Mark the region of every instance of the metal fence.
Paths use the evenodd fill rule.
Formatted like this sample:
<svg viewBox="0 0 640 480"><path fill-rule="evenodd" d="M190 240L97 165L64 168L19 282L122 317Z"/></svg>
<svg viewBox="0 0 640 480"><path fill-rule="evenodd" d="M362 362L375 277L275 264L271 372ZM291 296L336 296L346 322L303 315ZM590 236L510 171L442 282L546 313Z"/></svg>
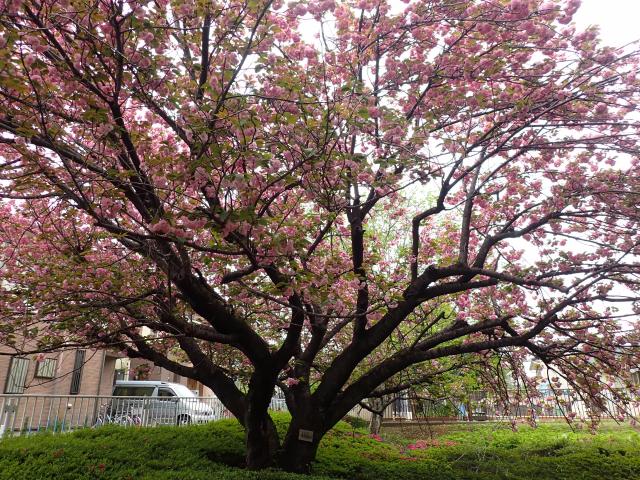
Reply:
<svg viewBox="0 0 640 480"><path fill-rule="evenodd" d="M601 395L595 398L584 398L574 391L569 389L547 390L538 391L528 397L511 392L504 399L500 399L487 392L481 391L472 393L466 403L461 401L461 418L473 420L531 417L543 419L548 418L587 418L596 416L617 418L621 420L629 418L640 418L640 399L632 391L620 389Z"/></svg>
<svg viewBox="0 0 640 480"><path fill-rule="evenodd" d="M203 423L233 416L216 397L129 397L70 395L22 395L0 394L0 437L41 432L57 433L110 424L130 426L182 425L196 423ZM469 420L499 420L528 417L541 418L586 418L595 415L616 417L620 419L640 418L640 400L630 392L618 391L617 398L603 396L600 402L588 403L570 390L548 391L539 392L530 398L520 398L512 391L508 400L502 401L485 391L473 392L464 399L424 399L406 392L395 397L387 406L383 415L384 419L413 420L445 419L462 421ZM287 411L286 401L280 394L272 398L270 408L276 411ZM348 414L367 420L371 420L371 412L356 406Z"/></svg>
<svg viewBox="0 0 640 480"><path fill-rule="evenodd" d="M72 395L65 396L55 395L15 395L1 394L0 399L0 437L43 432L62 433L90 427L97 427L108 424L127 426L183 425L195 423L203 423L233 416L216 397L127 397ZM271 410L286 410L286 404L283 398L274 397L271 402Z"/></svg>
<svg viewBox="0 0 640 480"><path fill-rule="evenodd" d="M593 416L610 417L621 420L633 418L640 419L640 399L632 392L625 390L617 390L615 396L611 393L602 396L596 401L582 398L574 391L567 389L560 390L541 390L528 397L510 391L502 400L489 391L473 391L463 398L451 398L429 399L407 392L401 393L389 402L382 415L384 419L405 421L434 420L469 421L500 420L519 418L552 419L585 419ZM370 421L372 413L359 406L353 408L348 415Z"/></svg>

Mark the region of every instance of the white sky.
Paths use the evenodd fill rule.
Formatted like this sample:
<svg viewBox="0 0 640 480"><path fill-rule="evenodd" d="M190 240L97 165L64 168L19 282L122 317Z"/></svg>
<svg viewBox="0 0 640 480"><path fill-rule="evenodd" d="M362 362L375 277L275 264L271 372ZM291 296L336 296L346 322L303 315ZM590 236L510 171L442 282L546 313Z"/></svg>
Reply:
<svg viewBox="0 0 640 480"><path fill-rule="evenodd" d="M590 25L599 25L601 30L601 37L604 43L614 46L622 46L630 42L640 39L640 0L582 0L582 5L574 18L575 23L580 29Z"/></svg>
<svg viewBox="0 0 640 480"><path fill-rule="evenodd" d="M634 41L640 40L640 0L581 0L581 6L573 19L580 31L590 25L600 25L601 38L605 44L616 47L622 46ZM301 32L304 39L313 42L318 30L315 26L315 22L310 22L314 25L305 25ZM397 6L399 10L404 5L398 0L391 0L392 7Z"/></svg>

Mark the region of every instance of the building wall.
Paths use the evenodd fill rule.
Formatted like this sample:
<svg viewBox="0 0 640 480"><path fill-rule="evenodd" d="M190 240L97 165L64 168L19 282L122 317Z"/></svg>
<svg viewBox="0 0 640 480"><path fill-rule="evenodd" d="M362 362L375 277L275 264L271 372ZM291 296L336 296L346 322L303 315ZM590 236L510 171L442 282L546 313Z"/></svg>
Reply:
<svg viewBox="0 0 640 480"><path fill-rule="evenodd" d="M70 395L76 350L65 351L45 354L44 358L57 360L54 378L40 378L36 376L36 355L22 356L29 361L25 385L24 394ZM85 357L80 380L79 395L110 395L114 380L114 370L117 357L115 354L101 350L86 350ZM0 355L0 393L6 393L7 383L12 356L8 355ZM0 347L0 353L11 353L7 348Z"/></svg>
<svg viewBox="0 0 640 480"><path fill-rule="evenodd" d="M89 426L94 424L107 400L98 396L111 396L114 379L117 354L102 350L86 350L77 394L71 394L71 389L76 357L76 350L65 351L45 354L44 358L57 360L53 378L41 378L36 375L37 355L21 356L28 361L28 365L24 391L20 393L10 393L0 396L0 433L9 430L39 430L44 429L58 431L67 429L72 425L80 425ZM6 393L10 366L12 362L12 355L0 355L0 393ZM7 349L0 346L0 353L13 353Z"/></svg>
<svg viewBox="0 0 640 480"><path fill-rule="evenodd" d="M22 356L29 361L24 394L47 395L70 395L75 359L75 350L44 354L44 358L55 359L57 363L54 378L42 378L36 377L36 355ZM107 396L111 394L115 378L116 363L121 356L112 352L101 350L86 350L78 395L88 395ZM152 367L147 380L163 381L185 385L200 396L210 397L215 395L210 389L199 382L189 378L183 377L143 359L130 359L129 379L135 379L136 368L142 364L147 364ZM0 355L0 393L6 393L7 381L12 355ZM0 353L13 353L8 348L0 346Z"/></svg>

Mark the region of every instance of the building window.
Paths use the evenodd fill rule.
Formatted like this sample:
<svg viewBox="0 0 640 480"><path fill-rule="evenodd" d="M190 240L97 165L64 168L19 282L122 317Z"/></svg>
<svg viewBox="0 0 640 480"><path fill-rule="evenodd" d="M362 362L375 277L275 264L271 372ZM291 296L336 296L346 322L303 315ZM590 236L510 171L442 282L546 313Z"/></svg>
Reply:
<svg viewBox="0 0 640 480"><path fill-rule="evenodd" d="M115 370L114 381L114 385L116 381L128 380L127 379L127 371L124 369L117 369Z"/></svg>
<svg viewBox="0 0 640 480"><path fill-rule="evenodd" d="M115 364L115 369L114 382L121 380L126 380L129 378L129 374L130 360L127 358L117 358Z"/></svg>
<svg viewBox="0 0 640 480"><path fill-rule="evenodd" d="M42 378L46 378L50 379L55 377L56 368L57 364L57 359L46 358L36 363L36 368L35 377Z"/></svg>
<svg viewBox="0 0 640 480"><path fill-rule="evenodd" d="M73 373L72 371L72 376L70 390L70 395L77 395L80 391L82 372L85 360L85 350L77 350L76 352Z"/></svg>
<svg viewBox="0 0 640 480"><path fill-rule="evenodd" d="M25 389L28 369L29 367L29 359L18 357L13 357L9 368L9 372L5 388L5 393L10 394L22 394Z"/></svg>

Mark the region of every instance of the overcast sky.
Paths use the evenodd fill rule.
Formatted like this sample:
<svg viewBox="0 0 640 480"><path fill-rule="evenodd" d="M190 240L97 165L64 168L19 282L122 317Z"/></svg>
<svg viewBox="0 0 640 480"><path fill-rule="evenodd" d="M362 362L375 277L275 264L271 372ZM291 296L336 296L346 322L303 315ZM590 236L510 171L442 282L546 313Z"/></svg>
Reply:
<svg viewBox="0 0 640 480"><path fill-rule="evenodd" d="M589 25L599 25L601 29L601 36L604 43L614 46L621 46L630 42L640 39L640 0L582 0L582 5L575 17L575 20L578 27L585 27Z"/></svg>

